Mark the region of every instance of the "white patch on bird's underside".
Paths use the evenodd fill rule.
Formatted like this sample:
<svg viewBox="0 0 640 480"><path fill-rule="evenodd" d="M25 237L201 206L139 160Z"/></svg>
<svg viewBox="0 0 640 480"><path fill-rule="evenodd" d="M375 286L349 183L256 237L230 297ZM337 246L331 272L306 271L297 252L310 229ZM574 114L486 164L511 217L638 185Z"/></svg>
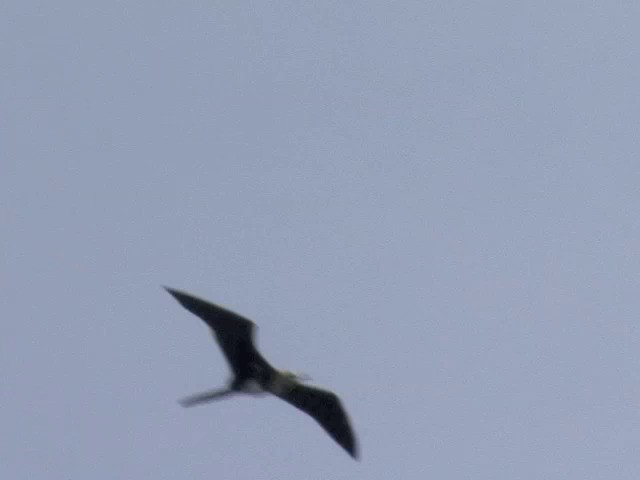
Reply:
<svg viewBox="0 0 640 480"><path fill-rule="evenodd" d="M262 394L266 393L265 389L256 381L252 379L247 381L243 384L241 389L243 393L254 394Z"/></svg>

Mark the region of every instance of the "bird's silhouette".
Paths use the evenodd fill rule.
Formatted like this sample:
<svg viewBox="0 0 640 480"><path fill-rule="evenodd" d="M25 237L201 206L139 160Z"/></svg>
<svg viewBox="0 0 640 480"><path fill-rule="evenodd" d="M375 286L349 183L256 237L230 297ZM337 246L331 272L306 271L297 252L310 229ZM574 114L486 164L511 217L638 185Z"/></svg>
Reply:
<svg viewBox="0 0 640 480"><path fill-rule="evenodd" d="M255 325L252 321L224 308L179 290L164 287L183 307L199 317L210 327L228 362L233 374L227 387L200 393L187 397L180 402L183 406L187 407L242 393L272 393L314 418L332 438L354 458L358 457L357 443L346 413L338 397L332 392L302 384L303 377L287 371L280 371L271 366L257 350L253 338Z"/></svg>

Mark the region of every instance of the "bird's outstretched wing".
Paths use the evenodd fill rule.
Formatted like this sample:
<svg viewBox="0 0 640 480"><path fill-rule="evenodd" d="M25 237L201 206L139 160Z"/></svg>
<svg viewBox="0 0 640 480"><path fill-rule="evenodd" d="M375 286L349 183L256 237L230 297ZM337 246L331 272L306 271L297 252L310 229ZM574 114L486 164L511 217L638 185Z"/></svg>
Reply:
<svg viewBox="0 0 640 480"><path fill-rule="evenodd" d="M346 413L339 399L334 393L295 382L290 388L278 393L279 397L306 413L315 419L332 438L354 458L358 458L358 450L357 443Z"/></svg>
<svg viewBox="0 0 640 480"><path fill-rule="evenodd" d="M224 308L179 290L164 287L182 306L202 319L212 330L231 367L236 375L241 377L246 375L246 364L248 359L258 355L253 344L253 334L255 325L252 321Z"/></svg>

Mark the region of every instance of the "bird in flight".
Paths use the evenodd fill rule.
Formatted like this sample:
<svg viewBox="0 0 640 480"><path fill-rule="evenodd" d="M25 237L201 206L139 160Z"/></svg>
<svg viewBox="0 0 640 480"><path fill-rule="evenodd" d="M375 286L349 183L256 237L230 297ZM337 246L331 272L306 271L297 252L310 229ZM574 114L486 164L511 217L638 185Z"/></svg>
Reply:
<svg viewBox="0 0 640 480"><path fill-rule="evenodd" d="M332 392L302 384L309 378L286 371L280 371L271 366L258 351L254 343L253 334L256 326L252 321L224 308L179 290L164 287L182 306L202 319L211 329L228 362L233 374L227 387L195 394L180 401L183 406L188 407L241 393L249 393L254 394L269 393L273 394L314 418L335 441L354 458L358 457L357 443L346 413L338 397Z"/></svg>

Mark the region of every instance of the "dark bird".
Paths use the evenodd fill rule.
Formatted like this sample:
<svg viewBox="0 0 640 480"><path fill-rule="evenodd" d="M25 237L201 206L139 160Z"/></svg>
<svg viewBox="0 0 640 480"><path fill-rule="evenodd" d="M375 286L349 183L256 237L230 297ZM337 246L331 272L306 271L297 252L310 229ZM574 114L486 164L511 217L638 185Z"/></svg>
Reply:
<svg viewBox="0 0 640 480"><path fill-rule="evenodd" d="M254 343L253 336L255 325L252 321L226 309L181 291L165 287L168 292L185 308L202 319L211 329L228 362L233 374L226 388L199 393L183 399L180 403L186 407L211 401L239 393L272 393L314 418L332 438L354 458L359 455L356 440L345 411L338 397L332 392L305 385L300 382L309 379L286 371L280 371L271 366L257 350Z"/></svg>

